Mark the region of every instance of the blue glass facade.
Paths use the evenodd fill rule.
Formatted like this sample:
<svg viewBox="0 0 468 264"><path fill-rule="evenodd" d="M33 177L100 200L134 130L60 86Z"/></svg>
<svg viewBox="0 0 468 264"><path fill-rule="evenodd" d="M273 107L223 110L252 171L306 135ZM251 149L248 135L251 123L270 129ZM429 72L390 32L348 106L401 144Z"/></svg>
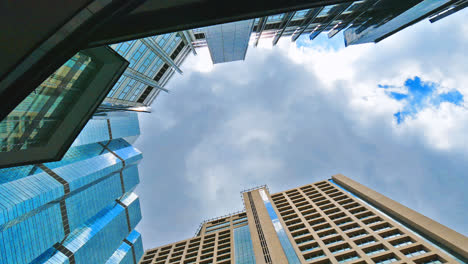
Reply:
<svg viewBox="0 0 468 264"><path fill-rule="evenodd" d="M141 40L134 40L111 45L110 47L130 62L129 67L153 80L158 81L163 86L164 80L155 78L159 72L163 74L167 70L163 67L166 62L163 57L173 59L175 64L176 50L181 44L185 44L180 33L175 32L151 37ZM112 89L108 95L105 102L118 105L139 106L143 102L146 106L152 102L146 102L142 97L146 89L146 85L130 77L122 76ZM160 49L166 55L159 54L147 44L158 45ZM143 96L146 98L147 94Z"/></svg>
<svg viewBox="0 0 468 264"><path fill-rule="evenodd" d="M0 263L10 264L35 263L107 263L135 263L143 254L140 235L134 229L141 218L139 201L133 190L139 182L137 165L142 157L141 153L122 138L136 136L139 132L137 115L133 113L113 117L104 117L90 121L61 161L4 169L0 170Z"/></svg>
<svg viewBox="0 0 468 264"><path fill-rule="evenodd" d="M249 228L246 224L245 226L239 227L234 229L234 242L235 260L235 264L255 264L255 256Z"/></svg>
<svg viewBox="0 0 468 264"><path fill-rule="evenodd" d="M284 252L288 260L289 264L299 264L301 263L298 258L290 241L271 203L266 193L263 189L260 189L259 192L261 196L266 208L274 227L279 239Z"/></svg>

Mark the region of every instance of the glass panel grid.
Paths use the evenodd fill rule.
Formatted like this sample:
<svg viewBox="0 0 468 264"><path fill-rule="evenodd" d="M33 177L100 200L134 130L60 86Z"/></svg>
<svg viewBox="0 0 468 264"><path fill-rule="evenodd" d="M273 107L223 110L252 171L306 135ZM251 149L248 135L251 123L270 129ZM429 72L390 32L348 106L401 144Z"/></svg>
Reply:
<svg viewBox="0 0 468 264"><path fill-rule="evenodd" d="M235 260L235 264L255 264L255 255L253 250L253 246L250 233L249 226L248 225L241 227L234 229L234 242Z"/></svg>

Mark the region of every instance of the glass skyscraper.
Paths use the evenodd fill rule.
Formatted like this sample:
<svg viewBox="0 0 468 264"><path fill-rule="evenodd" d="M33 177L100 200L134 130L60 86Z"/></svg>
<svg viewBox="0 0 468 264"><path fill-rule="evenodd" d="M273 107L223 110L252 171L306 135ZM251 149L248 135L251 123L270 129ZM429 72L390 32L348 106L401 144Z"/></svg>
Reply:
<svg viewBox="0 0 468 264"><path fill-rule="evenodd" d="M182 73L179 67L191 50L194 52L191 42L190 31L184 31L159 35L142 39L133 40L109 46L131 63L128 68L111 90L104 102L104 106L150 106L161 90L167 91L164 87L175 71Z"/></svg>
<svg viewBox="0 0 468 264"><path fill-rule="evenodd" d="M254 19L249 20L245 20L207 27L200 29L194 30L194 32L204 32L213 64L242 60L244 60L246 55L252 30Z"/></svg>
<svg viewBox="0 0 468 264"><path fill-rule="evenodd" d="M43 82L12 111L0 122L0 167L14 166L58 160L63 156L81 130L104 99L106 95L123 72L129 63L111 49L107 47L100 47L81 51L76 54Z"/></svg>
<svg viewBox="0 0 468 264"><path fill-rule="evenodd" d="M295 41L302 35L307 35L311 41L323 33L327 33L328 37L332 38L341 31L344 31L345 45L373 42L377 42L423 19L428 18L433 22L452 14L464 8L468 5L467 1L453 0L353 0L339 3L322 4L313 8L266 16L248 20L207 27L193 30L196 36L192 44L196 47L208 46L214 64L222 61L222 51L220 43L241 46L242 41L239 41L239 30L229 29L233 34L226 39L226 34L222 34L223 26L238 23L248 24L252 22L250 40L256 47L261 39L272 39L273 46L277 44L280 38L290 37L291 41ZM248 50L246 45L242 52L244 53ZM242 56L232 60L243 60ZM228 49L229 53L233 48Z"/></svg>
<svg viewBox="0 0 468 264"><path fill-rule="evenodd" d="M61 161L1 169L0 174L0 264L43 263L137 263L143 252L140 234L134 230L141 218L139 198L132 192L139 182L137 166L143 155L130 144L140 135L137 113L117 113L96 117L90 120Z"/></svg>

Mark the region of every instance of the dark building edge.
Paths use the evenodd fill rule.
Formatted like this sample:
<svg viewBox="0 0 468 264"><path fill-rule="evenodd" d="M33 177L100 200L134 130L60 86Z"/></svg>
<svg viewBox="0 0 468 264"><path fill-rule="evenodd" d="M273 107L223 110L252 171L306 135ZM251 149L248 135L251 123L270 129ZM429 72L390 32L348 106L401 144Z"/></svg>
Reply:
<svg viewBox="0 0 468 264"><path fill-rule="evenodd" d="M130 63L126 60L111 48L106 46L103 47L93 48L84 50L84 52L88 51L95 54L98 54L103 52L110 53L115 56L115 59L120 60L120 65L114 73L112 77L96 99L90 108L88 108L87 112L78 124L71 124L74 126L73 131L70 135L66 138L64 143L60 145L60 148L54 158L37 159L26 161L18 162L7 164L0 164L0 168L14 167L19 166L33 164L52 162L61 160L79 134L100 105L101 105L107 95L123 73Z"/></svg>

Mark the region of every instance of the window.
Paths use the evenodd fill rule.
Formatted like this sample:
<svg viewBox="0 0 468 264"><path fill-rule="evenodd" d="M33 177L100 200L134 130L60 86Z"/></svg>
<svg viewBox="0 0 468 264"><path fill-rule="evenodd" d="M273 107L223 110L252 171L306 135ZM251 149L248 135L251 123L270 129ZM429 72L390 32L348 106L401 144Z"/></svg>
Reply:
<svg viewBox="0 0 468 264"><path fill-rule="evenodd" d="M298 245L306 243L311 241L315 241L314 240L312 236L310 236L296 240L296 242Z"/></svg>
<svg viewBox="0 0 468 264"><path fill-rule="evenodd" d="M140 97L137 102L139 103L143 103L144 101L151 92L153 89L153 87L147 86L147 87L143 93Z"/></svg>
<svg viewBox="0 0 468 264"><path fill-rule="evenodd" d="M322 11L321 11L317 17L322 17L327 16L330 10L334 7L336 6L334 5L328 5L330 6L325 6Z"/></svg>
<svg viewBox="0 0 468 264"><path fill-rule="evenodd" d="M403 234L398 230L394 230L381 234L381 237L385 239L389 239L395 237L400 236Z"/></svg>
<svg viewBox="0 0 468 264"><path fill-rule="evenodd" d="M387 223L382 223L384 224L381 224L371 227L371 229L377 232L380 231L386 230L392 228L392 226L391 225Z"/></svg>
<svg viewBox="0 0 468 264"><path fill-rule="evenodd" d="M397 257L392 253L392 254L387 255L382 257L377 258L372 260L377 264L387 264L398 261Z"/></svg>
<svg viewBox="0 0 468 264"><path fill-rule="evenodd" d="M170 56L171 59L173 60L177 59L176 58L180 53L185 46L185 44L182 40L182 42L180 42L176 49L174 51Z"/></svg>
<svg viewBox="0 0 468 264"><path fill-rule="evenodd" d="M148 49L146 45L142 43L141 44L138 48L132 55L129 61L130 61L130 63L129 67L132 67L137 64L140 59L142 56L147 50Z"/></svg>
<svg viewBox="0 0 468 264"><path fill-rule="evenodd" d="M359 257L355 252L354 254L342 256L343 257L336 257L336 258L339 263L343 263L358 259L359 259Z"/></svg>
<svg viewBox="0 0 468 264"><path fill-rule="evenodd" d="M330 252L334 254L349 250L351 249L348 244L344 244L340 245L330 248Z"/></svg>
<svg viewBox="0 0 468 264"><path fill-rule="evenodd" d="M344 218L346 219L342 219L338 221L335 221L335 223L338 227L339 226L352 222L353 221L349 218Z"/></svg>
<svg viewBox="0 0 468 264"><path fill-rule="evenodd" d="M277 15L269 16L267 22L274 22L281 21L284 15L285 14L281 14Z"/></svg>
<svg viewBox="0 0 468 264"><path fill-rule="evenodd" d="M165 44L170 37L172 33L168 33L168 34L161 35L161 38L157 42L160 47L164 47ZM152 38L155 40L156 42L156 39L160 36L156 36Z"/></svg>
<svg viewBox="0 0 468 264"><path fill-rule="evenodd" d="M373 243L377 241L372 237L367 237L369 238L364 238L357 241L355 241L356 245L361 246L367 245Z"/></svg>
<svg viewBox="0 0 468 264"><path fill-rule="evenodd" d="M401 247L412 244L414 243L411 238L407 237L403 237L405 238L400 239L390 242L393 246L397 248L400 247Z"/></svg>
<svg viewBox="0 0 468 264"><path fill-rule="evenodd" d="M360 226L358 224L354 223L346 226L342 226L341 229L342 230L345 232L353 230L360 228Z"/></svg>
<svg viewBox="0 0 468 264"><path fill-rule="evenodd" d="M139 96L142 90L145 85L143 83L139 83L135 89L134 90L131 97L130 97L129 101L135 101L137 96Z"/></svg>
<svg viewBox="0 0 468 264"><path fill-rule="evenodd" d="M325 253L324 255L323 251L319 251L319 252L312 253L304 255L304 258L307 260L305 261L309 261L320 258L325 256Z"/></svg>
<svg viewBox="0 0 468 264"><path fill-rule="evenodd" d="M335 244L344 240L339 236L337 237L331 238L323 241L326 245L330 245Z"/></svg>
<svg viewBox="0 0 468 264"><path fill-rule="evenodd" d="M439 255L434 255L420 260L416 260L414 261L418 264L441 264L447 262L438 256Z"/></svg>
<svg viewBox="0 0 468 264"><path fill-rule="evenodd" d="M125 57L128 53L130 49L136 41L137 40L133 40L131 41L123 42L118 44L114 50L122 56Z"/></svg>
<svg viewBox="0 0 468 264"><path fill-rule="evenodd" d="M294 16L293 18L294 20L299 19L301 19L305 17L309 10L310 9L306 9L306 10L297 11Z"/></svg>
<svg viewBox="0 0 468 264"><path fill-rule="evenodd" d="M375 246L368 248L362 250L369 256L374 255L378 253L386 251L386 250L383 245L376 245L378 246Z"/></svg>
<svg viewBox="0 0 468 264"><path fill-rule="evenodd" d="M424 254L428 252L423 246L415 246L417 247L413 247L405 250L401 253L404 253L406 257L410 258L413 257L418 256Z"/></svg>
<svg viewBox="0 0 468 264"><path fill-rule="evenodd" d="M319 237L322 238L328 237L334 235L338 233L336 231L332 229L333 230L329 230L318 234Z"/></svg>
<svg viewBox="0 0 468 264"><path fill-rule="evenodd" d="M146 56L146 57L141 65L138 67L137 71L141 73L145 73L148 68L152 63L155 59L156 58L156 54L152 52L149 52L148 56Z"/></svg>
<svg viewBox="0 0 468 264"><path fill-rule="evenodd" d="M122 82L122 81L127 77L121 76L117 82L113 87L107 96L108 97L112 97L118 89L120 86Z"/></svg>
<svg viewBox="0 0 468 264"><path fill-rule="evenodd" d="M127 84L123 90L121 92L118 97L118 99L124 99L126 96L129 90L133 87L136 82L135 80L131 79Z"/></svg>
<svg viewBox="0 0 468 264"><path fill-rule="evenodd" d="M356 238L364 236L368 234L365 230L357 230L359 231L355 231L348 234L348 237L353 238L353 239Z"/></svg>
<svg viewBox="0 0 468 264"><path fill-rule="evenodd" d="M303 252L308 252L312 250L317 249L318 247L317 243L311 243L311 244L300 247L300 250Z"/></svg>

